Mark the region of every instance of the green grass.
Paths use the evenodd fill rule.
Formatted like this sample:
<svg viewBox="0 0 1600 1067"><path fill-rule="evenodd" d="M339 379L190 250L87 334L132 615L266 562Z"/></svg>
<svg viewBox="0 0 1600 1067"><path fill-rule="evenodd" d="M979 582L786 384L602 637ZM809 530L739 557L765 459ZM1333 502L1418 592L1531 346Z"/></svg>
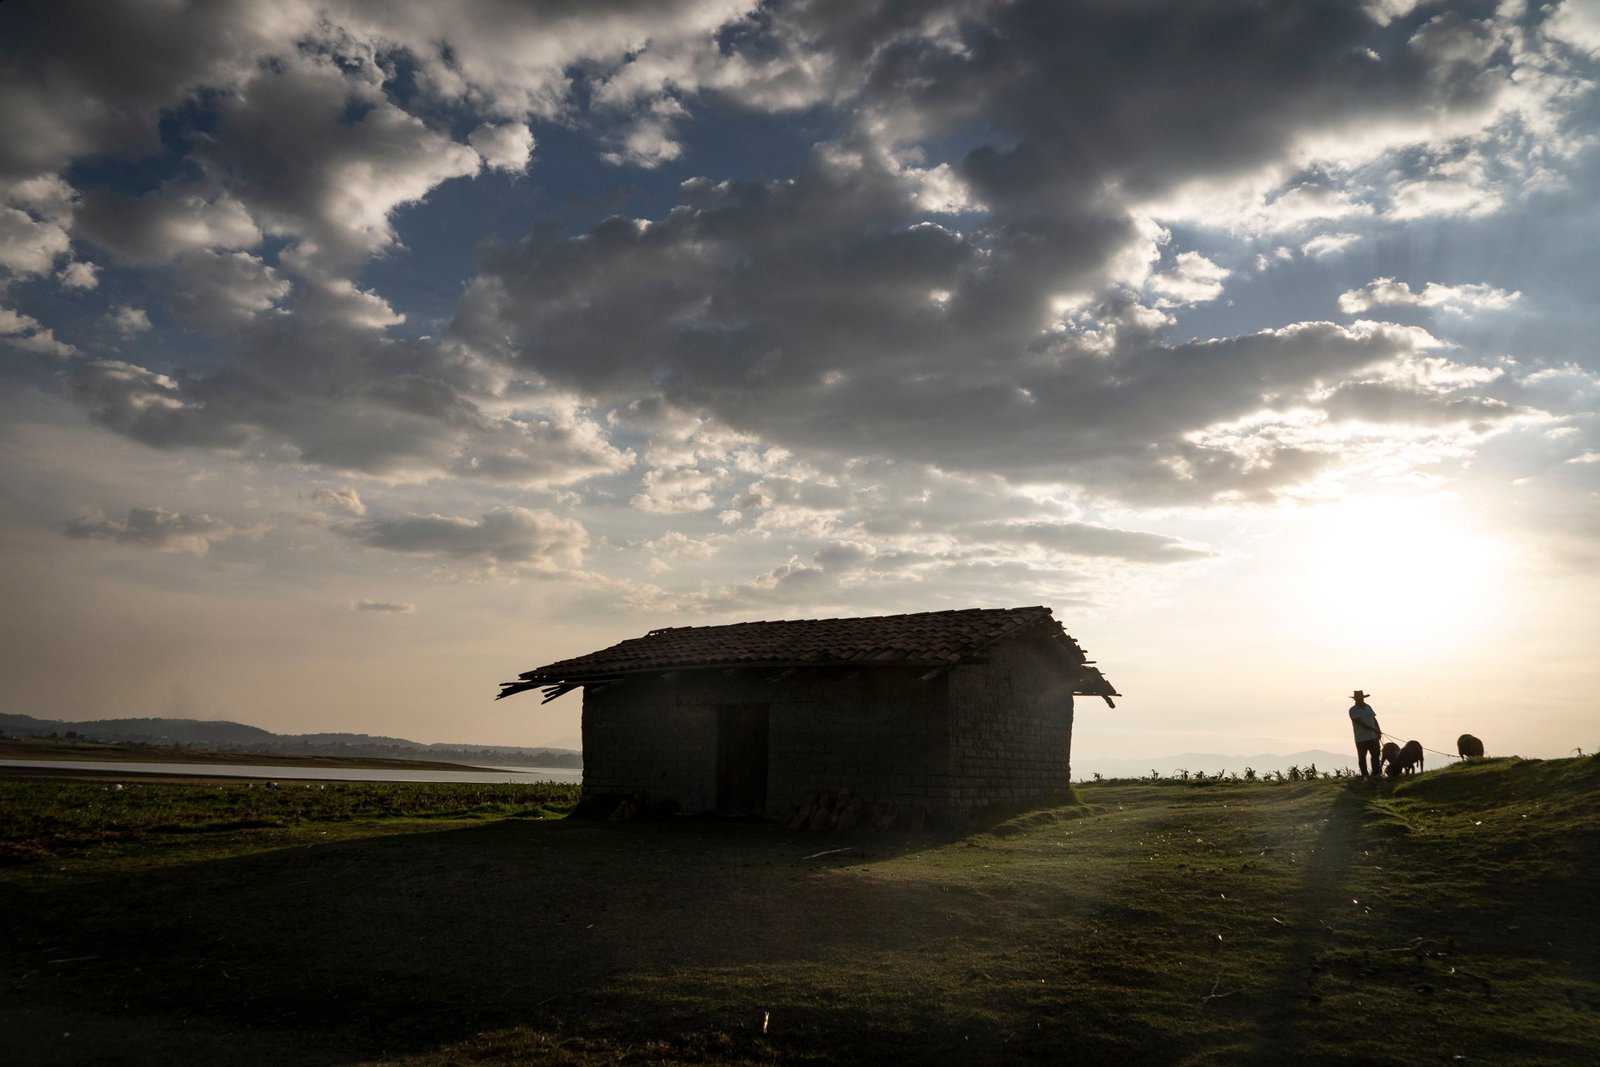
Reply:
<svg viewBox="0 0 1600 1067"><path fill-rule="evenodd" d="M122 783L66 780L0 779L0 864L58 856L96 846L127 845L181 835L212 835L244 830L417 818L544 818L567 813L577 800L577 785L542 782L528 784L228 782L193 783L164 781Z"/></svg>
<svg viewBox="0 0 1600 1067"><path fill-rule="evenodd" d="M136 840L52 850L0 870L1 1027L15 1063L293 1063L1114 1062L1177 1064L1278 1063L1287 1056L1336 1063L1591 1063L1600 1044L1600 760L1485 760L1370 788L1332 780L1266 784L1149 782L1078 785L1076 802L990 821L966 834L789 833L771 825L693 817L638 824L516 818L535 807L417 800L401 815L356 801L279 826L179 834L157 820ZM27 797L12 793L1 812L8 823Z"/></svg>

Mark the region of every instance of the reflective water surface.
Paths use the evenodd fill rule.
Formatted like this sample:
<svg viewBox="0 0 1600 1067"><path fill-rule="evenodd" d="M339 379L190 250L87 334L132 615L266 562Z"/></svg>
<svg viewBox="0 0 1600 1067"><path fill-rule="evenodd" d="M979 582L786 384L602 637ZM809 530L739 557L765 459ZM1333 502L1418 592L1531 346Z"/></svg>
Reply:
<svg viewBox="0 0 1600 1067"><path fill-rule="evenodd" d="M0 767L33 767L46 766L62 769L134 775L162 774L169 775L307 780L465 783L483 784L548 782L580 783L583 771L578 768L506 767L478 770L399 768L355 768L304 766L147 762L0 759Z"/></svg>

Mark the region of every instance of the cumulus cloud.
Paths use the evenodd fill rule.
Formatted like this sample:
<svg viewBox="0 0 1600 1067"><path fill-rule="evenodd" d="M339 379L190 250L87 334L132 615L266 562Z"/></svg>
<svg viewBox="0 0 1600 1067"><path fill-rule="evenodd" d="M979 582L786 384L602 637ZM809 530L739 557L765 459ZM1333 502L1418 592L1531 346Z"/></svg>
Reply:
<svg viewBox="0 0 1600 1067"><path fill-rule="evenodd" d="M556 117L565 101L574 65L587 62L609 72L631 63L653 68L650 57L692 45L716 54L715 30L748 14L755 5L747 0L670 0L644 5L614 5L599 13L586 5L498 5L482 17L467 19L422 0L375 6L351 3L335 5L344 27L356 35L406 48L415 62L417 80L423 91L445 102L480 101L487 110L500 115ZM663 71L644 75L635 81L639 93L652 94L669 75Z"/></svg>
<svg viewBox="0 0 1600 1067"><path fill-rule="evenodd" d="M232 87L259 57L286 50L314 15L310 10L228 3L197 6L91 5L61 4L27 14L26 34L10 28L0 38L15 43L0 71L0 95L9 101L0 121L0 173L35 175L57 171L76 158L95 153L147 152L158 146L161 111L178 106L192 89L205 85ZM8 10L0 15L6 21L20 17Z"/></svg>
<svg viewBox="0 0 1600 1067"><path fill-rule="evenodd" d="M959 545L929 541L926 547L892 547L854 539L828 539L807 555L797 553L743 581L711 583L675 597L656 591L654 598L678 609L706 613L782 610L789 617L835 612L884 610L885 604L928 605L930 595L955 604L979 602L998 588L1026 589L1059 605L1077 603L1080 578L1062 566L1056 551L1038 549L1026 540L982 541L963 532ZM1124 556L1119 549L1106 556L1146 561L1140 553Z"/></svg>
<svg viewBox="0 0 1600 1067"><path fill-rule="evenodd" d="M147 312L142 309L123 304L112 309L109 317L111 325L118 333L125 337L132 337L148 331L152 328Z"/></svg>
<svg viewBox="0 0 1600 1067"><path fill-rule="evenodd" d="M232 450L241 447L252 435L250 426L229 422L218 409L208 410L204 400L185 399L185 389L179 380L124 361L94 360L71 369L66 378L73 394L88 407L93 418L103 425L155 447L194 446Z"/></svg>
<svg viewBox="0 0 1600 1067"><path fill-rule="evenodd" d="M108 517L49 506L59 553L113 552L150 581L166 570L135 548L228 555L244 532L213 516L284 513L291 520L257 552L279 590L349 564L398 577L312 602L409 627L418 580L547 578L551 618L586 610L804 616L994 603L1110 604L1117 583L1187 582L1246 548L1258 522L1294 521L1290 502L1383 485L1505 486L1526 471L1506 454L1532 449L1572 515L1595 486L1594 400L1590 364L1595 61L1585 4L1295 0L1241 3L693 0L440 4L434 0L147 3L0 5L0 302L0 366L14 516L48 499L140 501L181 483L184 515L143 508ZM125 344L106 324L119 307L147 309L151 328Z"/></svg>
<svg viewBox="0 0 1600 1067"><path fill-rule="evenodd" d="M982 543L1002 545L1026 545L1071 555L1120 559L1144 563L1180 562L1208 558L1214 554L1208 549L1186 543L1177 538L1141 531L1126 530L1080 522L1033 522L973 524L961 532Z"/></svg>
<svg viewBox="0 0 1600 1067"><path fill-rule="evenodd" d="M1545 32L1551 37L1592 56L1600 56L1600 11L1591 3L1586 3L1582 0L1563 0L1545 25Z"/></svg>
<svg viewBox="0 0 1600 1067"><path fill-rule="evenodd" d="M125 361L93 360L72 369L66 378L74 395L100 424L157 448L197 447L281 462L409 480L447 475L525 485L561 484L627 468L632 454L613 446L594 419L572 395L526 388L513 396L503 392L505 381L466 350L436 341L390 342L330 315L331 322L287 320L260 335L234 363L210 374L162 374Z"/></svg>
<svg viewBox="0 0 1600 1067"><path fill-rule="evenodd" d="M763 509L770 513L785 515L841 512L856 503L850 488L831 478L799 477L785 473L773 473L751 484L737 502L745 509Z"/></svg>
<svg viewBox="0 0 1600 1067"><path fill-rule="evenodd" d="M53 176L40 176L13 182L0 181L0 268L19 276L47 274L70 247L69 226L73 208L74 192L66 183Z"/></svg>
<svg viewBox="0 0 1600 1067"><path fill-rule="evenodd" d="M1223 291L1223 282L1231 272L1196 252L1189 251L1178 254L1173 269L1150 277L1147 287L1156 294L1158 307L1170 307L1204 302L1217 299Z"/></svg>
<svg viewBox="0 0 1600 1067"><path fill-rule="evenodd" d="M351 609L358 612L385 614L411 614L415 612L416 608L415 604L409 602L381 601L364 598L351 604Z"/></svg>
<svg viewBox="0 0 1600 1067"><path fill-rule="evenodd" d="M1296 229L1311 223L1373 215L1372 205L1358 201L1351 191L1324 181L1296 183L1268 200L1252 228L1258 232L1267 232Z"/></svg>
<svg viewBox="0 0 1600 1067"><path fill-rule="evenodd" d="M1502 205L1502 198L1496 190L1455 178L1439 178L1402 182L1392 191L1392 205L1387 214L1392 219L1405 220L1439 216L1462 215L1473 217L1481 216L1497 210Z"/></svg>
<svg viewBox="0 0 1600 1067"><path fill-rule="evenodd" d="M834 157L789 183L689 184L682 207L656 226L614 219L579 237L537 234L514 247L491 250L463 308L468 332L504 338L528 370L586 392L623 396L649 392L777 445L839 456L881 454L925 459L952 470L1001 470L1021 478L1064 476L1102 486L1193 493L1220 490L1237 470L1230 461L1187 464L1190 476L1172 479L1174 457L1194 451L1186 434L1258 408L1264 395L1301 403L1314 382L1390 357L1410 347L1413 337L1393 328L1307 323L1239 338L1168 346L1137 307L1108 305L1091 315L1093 327L1052 332L1054 297L1103 273L1128 232L1113 226L1100 243L1072 241L1048 228L1019 245L1009 230L982 230L971 237L913 219L914 189L871 159ZM1216 293L1224 273L1204 257L1179 258L1180 267L1161 282L1180 300L1198 300ZM690 497L695 507L711 507L711 496Z"/></svg>
<svg viewBox="0 0 1600 1067"><path fill-rule="evenodd" d="M27 213L12 207L0 207L0 265L19 275L41 274L50 271L58 257L67 252L70 239L61 227L33 218Z"/></svg>
<svg viewBox="0 0 1600 1067"><path fill-rule="evenodd" d="M528 127L521 123L484 124L473 130L468 139L471 146L482 157L485 166L514 173L524 173L528 167L534 147L534 138Z"/></svg>
<svg viewBox="0 0 1600 1067"><path fill-rule="evenodd" d="M13 309L0 306L0 343L16 349L63 358L76 354L77 350L72 346L56 339L52 329L44 326L36 319Z"/></svg>
<svg viewBox="0 0 1600 1067"><path fill-rule="evenodd" d="M1151 34L1139 27L1149 12L1130 6L1018 4L967 22L946 15L940 33L909 34L911 19L936 20L920 8L893 28L911 39L870 56L862 73L872 106L884 113L886 125L956 124L979 112L1002 124L1015 147L977 150L965 163L986 203L996 204L1049 192L1081 200L1108 177L1134 198L1168 199L1194 181L1251 175L1324 154L1341 163L1368 158L1393 146L1429 139L1443 126L1478 127L1491 115L1509 86L1508 70L1481 47L1469 50L1463 41L1493 42L1495 29L1470 19L1454 19L1446 29L1415 33L1410 47L1382 54L1369 47L1376 24L1369 13L1351 4L1335 10L1313 4L1286 4L1273 19L1235 19L1231 11L1211 5L1171 5L1162 11L1163 32ZM1196 200L1191 209L1201 218L1216 209ZM1283 194L1310 204L1315 197Z"/></svg>
<svg viewBox="0 0 1600 1067"><path fill-rule="evenodd" d="M123 265L161 269L171 292L158 307L237 342L189 369L101 360L74 366L66 380L99 423L151 446L214 448L268 462L410 480L456 476L543 487L629 473L618 494L644 512L817 530L847 511L860 474L840 465L867 457L1147 500L1199 503L1246 491L1264 497L1317 471L1332 453L1274 438L1246 455L1231 434L1251 419L1330 414L1429 343L1401 327L1307 321L1304 308L1228 335L1183 341L1178 322L1257 280L1229 269L1257 252L1297 273L1369 236L1377 220L1485 219L1514 200L1525 176L1502 149L1581 95L1561 64L1587 39L1572 5L1511 17L1412 5L1284 3L1269 18L1208 4L1171 4L1161 15L1121 4L754 5L702 0L592 10L494 4L468 19L423 3L334 3L214 6L186 21L166 9L117 8L100 21L67 4L43 17L0 83L17 92L0 128L37 143L3 142L14 273L52 271L75 237ZM493 169L526 172L539 122L558 122L599 157L646 172L695 159L697 121L732 110L754 117L805 107L827 117L809 157L723 171L714 151L669 207L655 194L596 224L551 206L527 235L487 246L449 324L432 323L368 268L375 257L403 258L401 217L451 180ZM1339 298L1350 315L1394 305L1457 311L1505 305L1517 294L1476 286L1381 289L1377 283ZM131 185L73 188L52 175L79 158L165 147L167 169ZM607 416L644 406L714 423L732 436L690 443L669 427ZM762 450L792 452L813 465L747 471L739 464ZM10 344L55 345L48 323L19 319ZM1563 48L1541 46L1532 24L1553 11L1545 32ZM1447 398L1466 412L1478 382Z"/></svg>
<svg viewBox="0 0 1600 1067"><path fill-rule="evenodd" d="M205 554L216 543L227 540L240 532L234 526L205 514L191 515L169 511L159 507L137 507L129 509L124 519L113 519L102 515L76 517L62 527L66 536L76 539L102 539L170 552Z"/></svg>
<svg viewBox="0 0 1600 1067"><path fill-rule="evenodd" d="M1435 426L1469 423L1492 425L1518 413L1515 407L1499 399L1474 396L1454 396L1380 380L1344 383L1325 399L1324 406L1329 415L1336 419L1356 419L1376 423L1394 423L1412 426Z"/></svg>
<svg viewBox="0 0 1600 1067"><path fill-rule="evenodd" d="M91 290L98 286L98 269L95 264L82 261L73 261L65 266L58 275L58 279L63 287L68 289Z"/></svg>
<svg viewBox="0 0 1600 1067"><path fill-rule="evenodd" d="M310 271L311 279L301 290L296 308L303 320L367 332L379 333L391 327L403 324L407 318L375 291L362 289L346 279L324 276L313 266Z"/></svg>
<svg viewBox="0 0 1600 1067"><path fill-rule="evenodd" d="M1301 253L1314 259L1336 255L1358 242L1361 238L1357 234L1340 232L1336 233L1321 234L1308 240L1301 245Z"/></svg>
<svg viewBox="0 0 1600 1067"><path fill-rule="evenodd" d="M311 499L320 505L358 516L364 516L367 512L367 508L356 489L348 486L339 488L318 488L311 493Z"/></svg>
<svg viewBox="0 0 1600 1067"><path fill-rule="evenodd" d="M614 164L630 164L650 170L682 156L682 147L676 135L677 122L687 117L687 112L680 102L670 97L661 97L652 102L646 111L633 117L627 127L614 138L618 146L615 150L604 153L602 158Z"/></svg>
<svg viewBox="0 0 1600 1067"><path fill-rule="evenodd" d="M168 299L171 310L190 322L219 332L248 325L258 316L272 310L289 296L292 286L288 279L257 256L243 251L218 253L210 250L195 250L178 258L174 266L175 284Z"/></svg>
<svg viewBox="0 0 1600 1067"><path fill-rule="evenodd" d="M726 470L705 472L692 468L658 468L645 472L642 491L630 499L631 506L647 512L659 514L681 514L707 511L716 506L717 498L712 492L727 481L729 476Z"/></svg>
<svg viewBox="0 0 1600 1067"><path fill-rule="evenodd" d="M1475 311L1508 309L1521 298L1520 291L1507 291L1483 284L1445 285L1429 282L1419 291L1412 290L1408 283L1389 277L1375 279L1362 289L1347 291L1340 295L1338 302L1341 311L1351 314L1365 313L1382 306L1437 308L1457 314L1466 314Z"/></svg>
<svg viewBox="0 0 1600 1067"><path fill-rule="evenodd" d="M138 264L164 263L188 251L208 249L242 249L256 246L264 236L243 204L225 194L208 198L201 192L179 188L165 188L141 197L129 197L101 189L86 194L75 215L75 234L98 245L123 262Z"/></svg>
<svg viewBox="0 0 1600 1067"><path fill-rule="evenodd" d="M490 510L477 519L432 514L370 519L338 527L340 533L369 547L488 566L542 572L563 572L580 567L589 537L578 521L549 512L504 505Z"/></svg>
<svg viewBox="0 0 1600 1067"><path fill-rule="evenodd" d="M686 184L683 207L656 225L615 218L576 238L536 232L520 244L486 252L484 270L462 308L466 325L487 335L511 339L516 357L538 351L537 368L591 387L649 375L653 363L674 379L686 372L728 383L816 382L838 367L900 363L915 350L937 364L982 336L986 349L1019 351L1052 319L1054 297L1102 279L1103 256L1126 237L1122 224L1063 223L1026 240L1009 230L992 231L978 241L920 218L915 185L883 160L840 153L818 158L804 174L789 181ZM936 290L952 294L942 305L929 300Z"/></svg>
<svg viewBox="0 0 1600 1067"><path fill-rule="evenodd" d="M213 179L223 185L267 231L295 235L302 243L302 253L319 268L339 274L395 242L390 216L398 206L417 200L446 179L473 174L480 166L477 152L429 128L422 120L390 103L370 80L348 74L339 61L350 57L312 52L257 70L236 95L225 96L218 104L219 135L195 152Z"/></svg>
<svg viewBox="0 0 1600 1067"><path fill-rule="evenodd" d="M636 547L645 552L650 570L658 572L670 570L676 562L684 560L703 560L717 556L724 538L708 539L693 538L678 530L671 530L659 537L638 542Z"/></svg>

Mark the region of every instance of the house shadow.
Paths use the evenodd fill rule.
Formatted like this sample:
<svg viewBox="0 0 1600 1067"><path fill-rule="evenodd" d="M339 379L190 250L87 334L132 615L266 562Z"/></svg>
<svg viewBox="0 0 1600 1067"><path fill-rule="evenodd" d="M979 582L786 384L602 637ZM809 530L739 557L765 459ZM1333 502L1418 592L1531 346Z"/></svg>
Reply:
<svg viewBox="0 0 1600 1067"><path fill-rule="evenodd" d="M47 976L28 989L27 1011L1 1013L23 1062L340 1063L421 1053L497 1028L550 1026L612 997L639 976L820 957L847 937L854 943L863 931L811 921L839 908L826 868L873 863L949 842L950 833L790 833L769 823L696 817L631 823L503 820L472 827L406 832L49 882L49 888L5 887L0 901L24 935L4 952L14 973ZM915 900L874 901L871 884L854 887L853 909L916 908ZM887 940L900 935L885 927L870 934Z"/></svg>

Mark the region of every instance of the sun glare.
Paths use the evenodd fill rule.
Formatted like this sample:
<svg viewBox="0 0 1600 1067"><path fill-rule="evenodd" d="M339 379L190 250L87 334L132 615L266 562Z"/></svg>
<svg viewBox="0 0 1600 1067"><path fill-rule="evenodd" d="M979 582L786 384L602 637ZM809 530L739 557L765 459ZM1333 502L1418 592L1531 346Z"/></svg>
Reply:
<svg viewBox="0 0 1600 1067"><path fill-rule="evenodd" d="M1381 641L1395 650L1423 651L1463 637L1494 622L1501 593L1501 575L1506 563L1504 549L1454 511L1441 506L1392 500L1345 504L1330 522L1328 516L1308 540L1308 550L1302 562L1310 620L1329 637L1353 641Z"/></svg>

